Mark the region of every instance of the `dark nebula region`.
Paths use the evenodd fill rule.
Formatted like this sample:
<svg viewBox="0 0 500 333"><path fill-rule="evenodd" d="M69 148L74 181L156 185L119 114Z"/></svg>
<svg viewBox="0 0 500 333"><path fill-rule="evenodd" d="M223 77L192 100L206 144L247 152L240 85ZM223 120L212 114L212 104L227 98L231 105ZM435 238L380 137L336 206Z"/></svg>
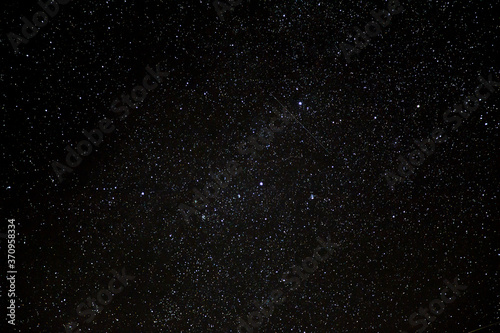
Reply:
<svg viewBox="0 0 500 333"><path fill-rule="evenodd" d="M411 1L406 0L320 1L193 1L133 0L121 1L21 0L2 3L1 32L2 184L0 332L420 332L500 332L499 236L500 20L498 1Z"/></svg>

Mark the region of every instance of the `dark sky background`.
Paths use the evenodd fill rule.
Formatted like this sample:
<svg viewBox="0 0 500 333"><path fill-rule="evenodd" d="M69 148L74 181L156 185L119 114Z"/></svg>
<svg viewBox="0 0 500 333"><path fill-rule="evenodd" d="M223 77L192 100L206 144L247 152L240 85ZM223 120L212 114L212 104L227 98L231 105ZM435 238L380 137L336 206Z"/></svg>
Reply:
<svg viewBox="0 0 500 333"><path fill-rule="evenodd" d="M211 1L100 1L90 0L61 4L58 13L15 55L6 33L21 34L22 16L30 18L41 8L33 1L9 1L2 5L1 32L1 187L3 202L0 233L7 233L7 219L16 219L16 332L65 332L63 325L70 322L82 332L236 332L237 318L255 310L252 300L267 300L272 290L282 288L287 298L261 326L257 332L417 332L408 322L409 316L438 296L444 281L458 278L468 289L442 312L425 332L469 332L500 321L499 266L499 86L456 131L441 119L444 112L474 93L480 75L500 82L498 2L492 1L400 1L405 9L348 64L339 49L342 42L352 43L353 28L371 22L370 10L387 8L385 1L244 1L219 19ZM192 206L193 190L211 181L210 172L223 170L230 161L237 161L243 169L203 212L203 217L188 226L177 208L181 202ZM117 128L59 184L51 165L52 161L64 162L66 145L74 146L106 116ZM398 169L397 157L415 150L414 140L425 140L436 127L442 128L450 139L439 145L410 178L390 189L382 174ZM289 291L280 276L311 254L317 244L316 238L329 236L340 247L295 291ZM171 72L123 121L110 108L112 101L142 82L146 66ZM112 270L124 269L136 277L89 323L75 311L78 305L107 286ZM285 109L295 116L253 160L238 153L237 145L269 125L273 109ZM2 278L2 323L6 327L6 279ZM2 267L6 267L6 239L1 239ZM498 325L478 331L494 332Z"/></svg>

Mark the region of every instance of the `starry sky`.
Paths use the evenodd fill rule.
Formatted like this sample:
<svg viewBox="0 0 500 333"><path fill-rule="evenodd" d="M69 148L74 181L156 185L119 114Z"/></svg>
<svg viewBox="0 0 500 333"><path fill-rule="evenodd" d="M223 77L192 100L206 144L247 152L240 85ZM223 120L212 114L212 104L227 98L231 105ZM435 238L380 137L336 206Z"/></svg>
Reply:
<svg viewBox="0 0 500 333"><path fill-rule="evenodd" d="M498 4L493 1L401 1L404 11L393 16L390 24L348 63L341 50L341 43L353 43L354 29L374 20L369 12L388 8L386 1L244 1L224 13L221 21L211 1L74 1L59 5L59 12L15 53L7 35L11 32L22 36L23 15L30 19L40 9L35 0L3 3L1 46L2 172L2 233L7 233L7 219L16 219L17 305L15 332L63 332L68 331L95 332L237 332L238 319L256 310L253 301L265 302L273 289L284 289L287 300L254 332L416 332L418 327L409 325L408 317L437 297L445 281L457 277L468 289L428 325L426 332L469 332L500 321L499 255L499 87L455 130L441 118L443 113L475 92L480 76L500 82ZM439 126L448 136L412 175L390 189L383 174L398 169L398 157L416 149L414 141L426 139ZM51 163L65 161L67 144L74 147L105 117L117 128L59 183ZM179 204L193 205L193 190L213 181L208 174L225 170L232 160L242 168L198 216L187 223L178 209ZM329 237L338 247L296 291L288 290L281 277L313 253L318 237ZM89 324L77 312L78 305L108 286L112 269L136 276ZM111 110L111 104L143 81L147 66L157 67L168 74L124 120ZM270 125L276 111L290 115L290 122L252 157L238 153L238 146ZM0 238L3 268L6 264L6 241ZM478 332L495 332L495 325ZM2 309L7 305L2 292Z"/></svg>

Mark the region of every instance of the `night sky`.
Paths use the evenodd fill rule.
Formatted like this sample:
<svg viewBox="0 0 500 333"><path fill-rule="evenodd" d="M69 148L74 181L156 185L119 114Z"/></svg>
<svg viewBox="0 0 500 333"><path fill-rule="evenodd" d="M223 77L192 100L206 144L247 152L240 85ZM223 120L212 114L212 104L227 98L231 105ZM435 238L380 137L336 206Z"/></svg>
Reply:
<svg viewBox="0 0 500 333"><path fill-rule="evenodd" d="M1 21L1 155L2 235L8 232L8 219L15 219L16 307L15 327L7 322L7 238L0 238L2 273L0 332L238 332L239 317L248 323L258 301L275 309L253 332L498 332L500 319L499 240L500 19L498 1L400 1L401 10L368 42L353 36L375 18L369 12L389 9L387 1L246 1L218 4L222 19L211 1L69 1L30 39L22 37L23 15L30 21L41 8L35 0L4 2ZM107 131L98 146L80 145L82 155L68 173L67 146L73 149L104 120ZM444 294L454 298L437 314L411 316L440 297L441 289L456 279L466 290ZM330 240L329 256L311 274L296 268L320 246L318 239ZM207 198L203 188L224 171L230 177L214 198ZM93 300L101 290L119 289L106 306ZM300 286L294 291L282 276L299 277ZM479 94L476 107L466 110L462 102ZM419 152L413 166L401 168L413 150ZM272 291L282 290L281 304L269 302ZM111 279L124 271L131 276L124 284ZM356 44L365 46L346 57L345 49ZM178 206L194 209L186 219ZM18 36L15 53L10 32ZM431 139L421 150L415 143Z"/></svg>

